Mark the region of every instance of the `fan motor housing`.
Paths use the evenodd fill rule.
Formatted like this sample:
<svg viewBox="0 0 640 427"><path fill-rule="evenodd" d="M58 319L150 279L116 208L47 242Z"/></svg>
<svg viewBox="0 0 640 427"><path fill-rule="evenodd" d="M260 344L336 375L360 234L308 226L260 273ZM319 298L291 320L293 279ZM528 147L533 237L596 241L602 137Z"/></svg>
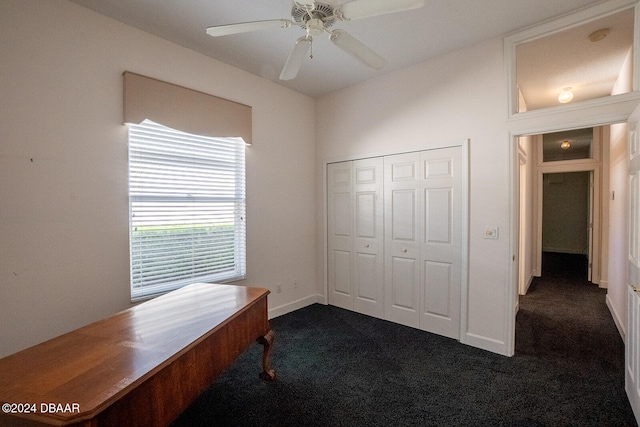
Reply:
<svg viewBox="0 0 640 427"><path fill-rule="evenodd" d="M300 25L302 29L307 29L307 22L312 19L316 19L322 21L324 28L330 27L336 20L334 13L335 6L322 2L314 2L314 8L310 11L305 7L298 5L295 2L291 12L292 19L295 23Z"/></svg>

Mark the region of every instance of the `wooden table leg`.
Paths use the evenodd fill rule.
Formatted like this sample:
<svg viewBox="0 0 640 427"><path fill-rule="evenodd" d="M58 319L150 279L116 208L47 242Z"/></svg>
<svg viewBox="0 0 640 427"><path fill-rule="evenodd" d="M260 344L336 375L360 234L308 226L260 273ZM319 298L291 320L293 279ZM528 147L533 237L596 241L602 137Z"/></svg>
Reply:
<svg viewBox="0 0 640 427"><path fill-rule="evenodd" d="M258 338L257 341L259 344L263 345L262 366L262 371L260 374L260 378L266 381L273 381L276 375L274 371L270 365L270 356L273 343L275 336L273 330L269 330L267 334Z"/></svg>

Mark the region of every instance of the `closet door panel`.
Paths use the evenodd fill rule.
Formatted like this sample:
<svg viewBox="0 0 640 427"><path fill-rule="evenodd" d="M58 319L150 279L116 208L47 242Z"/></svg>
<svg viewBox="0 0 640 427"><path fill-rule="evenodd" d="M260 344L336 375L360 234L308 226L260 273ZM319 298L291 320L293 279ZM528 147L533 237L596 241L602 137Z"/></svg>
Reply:
<svg viewBox="0 0 640 427"><path fill-rule="evenodd" d="M328 222L327 238L328 252L327 256L328 272L328 300L329 304L348 309L353 309L353 235L352 180L352 162L344 162L327 165L327 192L328 204L327 208Z"/></svg>
<svg viewBox="0 0 640 427"><path fill-rule="evenodd" d="M355 211L353 216L355 234L353 241L353 248L355 256L354 281L355 290L354 305L354 310L360 313L382 318L384 314L384 294L383 290L384 282L384 266L383 251L384 247L383 198L382 190L383 186L383 158L372 158L353 161L353 187Z"/></svg>
<svg viewBox="0 0 640 427"><path fill-rule="evenodd" d="M421 248L422 284L420 329L458 339L460 334L460 315L462 244L461 215L462 189L461 166L461 147L441 149L425 151L420 154L422 170L421 183L424 202L421 214L422 231L421 240Z"/></svg>
<svg viewBox="0 0 640 427"><path fill-rule="evenodd" d="M425 261L424 265L425 279L425 290L423 303L425 308L425 312L435 316L440 316L447 319L451 317L451 309L450 304L452 283L451 280L451 273L452 265L449 263L430 261Z"/></svg>
<svg viewBox="0 0 640 427"><path fill-rule="evenodd" d="M402 318L402 314L406 315L407 319L412 318L406 323L414 323L413 320L414 315L418 309L416 288L413 286L407 286L407 284L416 283L418 270L415 259L400 257L392 257L391 262L390 285L391 297L390 306L395 311L399 311L395 314ZM405 311L405 313L400 312Z"/></svg>
<svg viewBox="0 0 640 427"><path fill-rule="evenodd" d="M385 319L409 326L419 327L419 285L420 271L419 264L420 256L419 221L420 201L418 188L419 180L419 156L417 152L384 157L385 182L384 187L385 205Z"/></svg>

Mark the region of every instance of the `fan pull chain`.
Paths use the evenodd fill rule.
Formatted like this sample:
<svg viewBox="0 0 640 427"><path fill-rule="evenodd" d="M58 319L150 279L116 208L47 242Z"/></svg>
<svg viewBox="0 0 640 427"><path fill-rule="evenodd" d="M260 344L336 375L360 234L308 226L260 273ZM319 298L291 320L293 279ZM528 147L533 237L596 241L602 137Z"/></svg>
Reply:
<svg viewBox="0 0 640 427"><path fill-rule="evenodd" d="M313 57L313 42L311 39L310 46L310 58L312 61Z"/></svg>

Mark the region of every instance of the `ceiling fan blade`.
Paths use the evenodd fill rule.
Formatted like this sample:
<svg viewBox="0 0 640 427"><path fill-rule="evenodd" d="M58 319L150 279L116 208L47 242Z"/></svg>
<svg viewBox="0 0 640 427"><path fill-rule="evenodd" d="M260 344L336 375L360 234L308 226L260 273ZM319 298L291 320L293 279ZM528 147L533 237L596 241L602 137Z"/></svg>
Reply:
<svg viewBox="0 0 640 427"><path fill-rule="evenodd" d="M384 67L387 61L354 37L342 30L338 30L331 31L330 39L334 44L360 61L374 69L378 70Z"/></svg>
<svg viewBox="0 0 640 427"><path fill-rule="evenodd" d="M296 77L304 59L309 51L312 41L311 37L307 36L303 36L297 40L293 50L291 52L280 75L280 80L290 80Z"/></svg>
<svg viewBox="0 0 640 427"><path fill-rule="evenodd" d="M280 28L288 28L294 23L290 20L286 19L278 19L272 20L256 21L232 24L208 27L206 31L208 35L215 37L235 34L255 31Z"/></svg>
<svg viewBox="0 0 640 427"><path fill-rule="evenodd" d="M336 15L343 20L348 20L357 19L379 15L404 11L424 7L425 0L354 0L338 6L335 11Z"/></svg>

